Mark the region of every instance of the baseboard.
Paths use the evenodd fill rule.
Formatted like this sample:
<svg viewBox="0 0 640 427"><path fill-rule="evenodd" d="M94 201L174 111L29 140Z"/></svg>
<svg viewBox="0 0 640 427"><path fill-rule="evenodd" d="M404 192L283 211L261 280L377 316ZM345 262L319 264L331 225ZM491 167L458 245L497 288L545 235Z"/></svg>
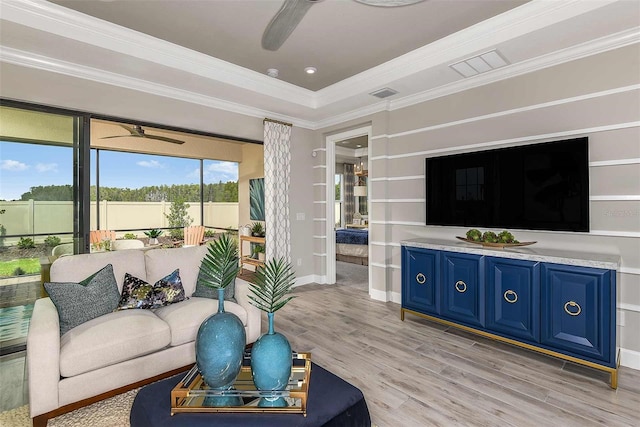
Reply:
<svg viewBox="0 0 640 427"><path fill-rule="evenodd" d="M295 281L294 287L315 283L323 284L326 283L326 276L312 275L306 275L308 276L297 277Z"/></svg>
<svg viewBox="0 0 640 427"><path fill-rule="evenodd" d="M636 370L640 370L640 352L622 348L620 348L620 365Z"/></svg>
<svg viewBox="0 0 640 427"><path fill-rule="evenodd" d="M399 292L383 291L373 289L369 289L369 294L372 299L385 302L392 302L400 304L401 302L401 295Z"/></svg>

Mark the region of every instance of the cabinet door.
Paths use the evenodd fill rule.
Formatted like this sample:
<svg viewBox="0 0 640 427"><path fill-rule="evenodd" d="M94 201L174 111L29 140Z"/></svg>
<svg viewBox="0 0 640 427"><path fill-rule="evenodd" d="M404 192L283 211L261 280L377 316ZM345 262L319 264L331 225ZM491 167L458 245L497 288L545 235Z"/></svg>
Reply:
<svg viewBox="0 0 640 427"><path fill-rule="evenodd" d="M528 341L539 342L539 321L540 303L539 263L535 262L492 257L486 259L487 277L487 312L486 327L490 329L511 337L517 337Z"/></svg>
<svg viewBox="0 0 640 427"><path fill-rule="evenodd" d="M608 270L545 263L542 267L542 324L541 339L542 343L558 349L612 363L614 358L612 346L615 342L615 309L611 296L615 294L615 276Z"/></svg>
<svg viewBox="0 0 640 427"><path fill-rule="evenodd" d="M438 287L437 267L439 259L439 252L425 249L413 248L409 249L403 246L402 257L402 306L406 308L429 314L436 314L439 312Z"/></svg>
<svg viewBox="0 0 640 427"><path fill-rule="evenodd" d="M442 252L442 301L441 314L453 320L474 326L484 326L484 283L483 256L448 252Z"/></svg>

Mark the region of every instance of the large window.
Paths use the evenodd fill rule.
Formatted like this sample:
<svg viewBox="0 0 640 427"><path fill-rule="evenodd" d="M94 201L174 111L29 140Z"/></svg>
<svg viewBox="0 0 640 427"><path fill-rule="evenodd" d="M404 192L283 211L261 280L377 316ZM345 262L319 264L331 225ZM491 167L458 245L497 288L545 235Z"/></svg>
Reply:
<svg viewBox="0 0 640 427"><path fill-rule="evenodd" d="M2 105L0 112L0 281L20 283L26 281L11 278L33 275L32 281L39 281L41 268L40 258L50 255L54 247L65 242L73 247L74 237L80 235L79 227L73 227L78 220L77 186L74 169L74 160L78 155L79 117L29 110Z"/></svg>
<svg viewBox="0 0 640 427"><path fill-rule="evenodd" d="M165 230L165 236L181 239L182 227L192 225L204 225L212 229L236 229L238 222L238 163L195 159L93 149L91 154L92 164L91 193L92 202L91 215L92 229L114 230L119 238L126 234L132 238L144 237L143 231L156 228Z"/></svg>

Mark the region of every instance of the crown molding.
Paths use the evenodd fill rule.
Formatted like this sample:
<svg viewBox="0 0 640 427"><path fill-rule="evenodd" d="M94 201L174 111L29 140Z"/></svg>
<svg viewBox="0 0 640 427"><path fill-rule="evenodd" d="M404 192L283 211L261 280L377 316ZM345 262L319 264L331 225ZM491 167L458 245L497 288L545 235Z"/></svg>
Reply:
<svg viewBox="0 0 640 427"><path fill-rule="evenodd" d="M0 61L16 65L45 71L133 90L218 109L253 117L261 118L268 117L287 122L302 128L315 129L315 123L261 109L240 104L152 82L56 59L11 48L0 46Z"/></svg>
<svg viewBox="0 0 640 427"><path fill-rule="evenodd" d="M312 130L322 129L382 112L395 110L433 99L640 42L640 30L636 28L610 35L446 85L395 100L385 100L337 114L322 113L322 107L362 95L389 82L446 62L457 57L608 5L617 0L602 0L596 1L568 0L560 2L532 1L512 10L463 30L376 67L316 92L310 91L238 66L78 12L41 0L3 0L0 5L2 19L106 49L197 75L287 102L315 109L321 119L306 120L169 86L6 47L0 47L0 60L9 63L144 92L254 117L270 117Z"/></svg>
<svg viewBox="0 0 640 427"><path fill-rule="evenodd" d="M434 99L506 79L518 76L583 58L630 45L640 43L640 29L634 28L556 51L511 65L496 69L492 71L467 78L433 89L399 99L390 101L390 111L396 110Z"/></svg>
<svg viewBox="0 0 640 427"><path fill-rule="evenodd" d="M512 39L613 3L618 0L585 1L581 0L565 0L563 1L533 1L469 27L389 61L334 84L317 92L317 107L322 107L359 94L368 93L395 80L432 68L434 65L451 62L471 52L483 50Z"/></svg>
<svg viewBox="0 0 640 427"><path fill-rule="evenodd" d="M156 38L43 0L4 0L0 3L2 19L60 36L193 74L304 106L314 108L316 103L314 92L210 56Z"/></svg>
<svg viewBox="0 0 640 427"><path fill-rule="evenodd" d="M429 90L395 100L391 100L354 110L316 122L316 128L324 128L379 112L384 111L393 111L488 84L515 77L572 61L630 45L640 43L640 28L633 28L627 30L537 57L490 71L486 73L467 78Z"/></svg>

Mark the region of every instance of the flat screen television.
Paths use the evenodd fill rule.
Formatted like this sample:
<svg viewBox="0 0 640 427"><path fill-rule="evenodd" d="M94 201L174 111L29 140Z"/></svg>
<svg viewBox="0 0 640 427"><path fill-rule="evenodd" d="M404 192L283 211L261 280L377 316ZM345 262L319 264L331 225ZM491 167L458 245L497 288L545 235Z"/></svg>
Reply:
<svg viewBox="0 0 640 427"><path fill-rule="evenodd" d="M589 231L589 204L588 137L468 153L427 158L425 170L426 210L426 225L461 226L475 228L547 230L585 232Z"/></svg>

